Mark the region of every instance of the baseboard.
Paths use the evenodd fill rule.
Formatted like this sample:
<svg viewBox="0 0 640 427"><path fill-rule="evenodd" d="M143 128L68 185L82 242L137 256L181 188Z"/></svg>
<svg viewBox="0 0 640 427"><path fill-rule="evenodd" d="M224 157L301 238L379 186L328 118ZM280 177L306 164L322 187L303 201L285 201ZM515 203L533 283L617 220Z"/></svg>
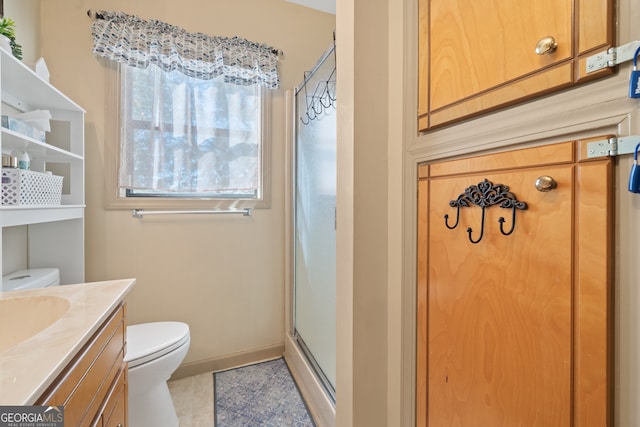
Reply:
<svg viewBox="0 0 640 427"><path fill-rule="evenodd" d="M315 422L318 427L334 427L336 424L336 414L335 405L328 397L322 385L317 379L303 354L293 340L291 336L287 335L285 339L285 350L284 355L288 366Z"/></svg>
<svg viewBox="0 0 640 427"><path fill-rule="evenodd" d="M203 373L219 371L233 368L251 364L280 357L284 354L285 347L283 343L278 345L269 346L225 355L209 359L185 363L180 366L169 379L173 380Z"/></svg>

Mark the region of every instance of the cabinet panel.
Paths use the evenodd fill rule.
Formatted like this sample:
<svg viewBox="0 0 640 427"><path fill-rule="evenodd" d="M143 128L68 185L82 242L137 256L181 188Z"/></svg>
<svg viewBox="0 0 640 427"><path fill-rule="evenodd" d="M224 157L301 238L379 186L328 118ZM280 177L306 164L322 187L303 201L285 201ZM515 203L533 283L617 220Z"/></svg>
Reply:
<svg viewBox="0 0 640 427"><path fill-rule="evenodd" d="M419 125L419 129L428 128L429 98L429 49L428 45L429 39L429 25L427 25L429 18L429 0L418 0L419 15L418 40L418 109Z"/></svg>
<svg viewBox="0 0 640 427"><path fill-rule="evenodd" d="M589 188L588 192L580 192L577 202L577 238L575 243L577 255L575 302L577 308L574 313L575 331L575 361L574 388L576 395L575 426L607 426L612 417L612 409L613 384L609 380L612 376L612 362L611 353L613 334L613 319L609 313L613 313L611 292L607 284L612 282L613 274L609 260L613 258L611 233L613 197L609 189L613 188L611 163L607 161L599 161L583 165L577 178L578 188Z"/></svg>
<svg viewBox="0 0 640 427"><path fill-rule="evenodd" d="M611 426L612 395L611 343L612 250L612 160L582 161L576 157L578 141L431 164L420 167L418 192L417 392L416 413L417 425L556 425ZM519 201L527 202L527 210L518 211L514 221L510 212L495 205L484 210L475 204L461 209L458 226L451 230L447 225L456 222L456 209L448 205L471 186L486 178L493 183L506 185ZM557 182L557 188L548 192L538 191L534 184L537 177L551 175ZM498 217L506 217L506 225L516 224L511 235L503 235ZM478 243L470 242L469 226L474 239L480 235L482 218L485 224L484 235Z"/></svg>
<svg viewBox="0 0 640 427"><path fill-rule="evenodd" d="M113 314L101 327L76 357L44 394L40 397L36 403L42 405L65 405L65 422L70 425L79 426L92 425L100 415L114 389L119 384L116 380L126 367L124 362L125 328L124 308L120 307Z"/></svg>
<svg viewBox="0 0 640 427"><path fill-rule="evenodd" d="M573 162L575 157L573 142L567 142L531 148L526 150L526 155L521 151L508 151L482 156L478 156L438 163L431 164L429 167L429 177L437 177L462 174L472 171L476 172L487 171L493 171L536 166L548 164L567 163Z"/></svg>
<svg viewBox="0 0 640 427"><path fill-rule="evenodd" d="M572 2L568 0L548 0L532 2L515 2L508 0L463 0L455 2L448 0L430 0L430 107L432 111L481 92L570 58L572 54ZM537 55L534 50L539 40L547 36L553 36L558 44L557 50L549 55Z"/></svg>
<svg viewBox="0 0 640 427"><path fill-rule="evenodd" d="M581 55L590 50L607 46L612 40L612 34L613 27L604 17L610 17L613 13L613 3L611 0L607 1L597 0L580 0L576 2L578 9L578 18L577 22L578 28L578 54Z"/></svg>
<svg viewBox="0 0 640 427"><path fill-rule="evenodd" d="M127 425L127 390L126 385L127 371L126 365L118 377L116 383L108 400L104 410L101 415L101 419L103 427L122 427Z"/></svg>
<svg viewBox="0 0 640 427"><path fill-rule="evenodd" d="M582 83L590 81L613 74L613 68L605 68L595 72L586 73L586 62L587 58L597 52L604 51L613 45L614 35L614 26L612 25L614 13L614 5L613 0L581 0L576 3L577 5L579 17L577 21L578 31L578 59L575 72L577 82ZM607 19L603 19L606 15Z"/></svg>
<svg viewBox="0 0 640 427"><path fill-rule="evenodd" d="M505 0L462 0L454 2L446 0L419 0L418 63L418 130L426 130L508 106L611 74L612 70L608 69L587 75L583 70L585 58L597 49L603 50L613 45L613 9L611 0L547 0L532 2L516 2ZM551 36L557 44L556 49L546 54L536 54L536 46L541 39Z"/></svg>
<svg viewBox="0 0 640 427"><path fill-rule="evenodd" d="M571 85L573 69L572 64L564 64L519 80L508 85L502 86L472 98L452 105L446 108L430 112L430 123L431 127L448 123L460 118L474 115L480 112L488 112L513 103L517 100L528 98L554 90L563 88Z"/></svg>

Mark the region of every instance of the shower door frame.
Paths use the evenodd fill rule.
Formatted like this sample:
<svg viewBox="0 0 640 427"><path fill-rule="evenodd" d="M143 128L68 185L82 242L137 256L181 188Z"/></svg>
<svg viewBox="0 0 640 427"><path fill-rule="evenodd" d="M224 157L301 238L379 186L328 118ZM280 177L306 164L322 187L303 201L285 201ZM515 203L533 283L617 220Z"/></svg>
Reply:
<svg viewBox="0 0 640 427"><path fill-rule="evenodd" d="M291 302L290 307L289 330L293 341L306 360L311 369L313 374L322 387L324 392L334 406L336 402L336 391L333 385L327 377L304 341L296 329L296 246L297 213L298 153L298 127L300 126L298 114L298 94L305 86L327 59L331 55L335 55L335 38L334 43L330 48L326 50L312 70L306 73L304 79L299 86L295 87L293 95L293 117L291 153L292 176L291 177L291 210L292 230L290 238L291 252L291 279L290 298Z"/></svg>

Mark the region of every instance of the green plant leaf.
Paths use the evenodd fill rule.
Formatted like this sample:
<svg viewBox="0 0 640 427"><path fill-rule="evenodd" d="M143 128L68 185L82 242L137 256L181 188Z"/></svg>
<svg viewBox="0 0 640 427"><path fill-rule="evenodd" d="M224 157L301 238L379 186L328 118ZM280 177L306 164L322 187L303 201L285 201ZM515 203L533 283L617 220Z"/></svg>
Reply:
<svg viewBox="0 0 640 427"><path fill-rule="evenodd" d="M2 17L0 21L0 35L4 35L9 39L12 53L17 59L22 60L22 46L16 43L15 36L15 22L10 18L6 17Z"/></svg>

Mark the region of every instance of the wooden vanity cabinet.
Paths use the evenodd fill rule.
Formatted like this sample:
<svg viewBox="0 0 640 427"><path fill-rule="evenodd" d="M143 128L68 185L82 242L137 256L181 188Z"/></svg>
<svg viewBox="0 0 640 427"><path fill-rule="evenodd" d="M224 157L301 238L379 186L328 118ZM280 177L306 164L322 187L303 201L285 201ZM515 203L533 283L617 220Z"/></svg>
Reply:
<svg viewBox="0 0 640 427"><path fill-rule="evenodd" d="M534 2L524 2L484 0L419 0L419 69L418 128L422 131L562 89L580 83L611 74L611 68L588 74L585 69L586 58L612 46L614 25L612 0L542 0ZM543 54L536 53L537 43L547 37L553 37L558 46L554 50Z"/></svg>
<svg viewBox="0 0 640 427"><path fill-rule="evenodd" d="M121 304L108 318L77 355L68 365L36 403L38 405L64 406L65 426L76 426L123 427L127 425L127 366L124 359L126 337L125 306Z"/></svg>
<svg viewBox="0 0 640 427"><path fill-rule="evenodd" d="M123 369L116 380L115 386L112 388L111 393L107 399L105 407L101 414L101 424L97 423L98 426L107 427L122 427L127 425L127 391L125 386L127 375L127 369Z"/></svg>

